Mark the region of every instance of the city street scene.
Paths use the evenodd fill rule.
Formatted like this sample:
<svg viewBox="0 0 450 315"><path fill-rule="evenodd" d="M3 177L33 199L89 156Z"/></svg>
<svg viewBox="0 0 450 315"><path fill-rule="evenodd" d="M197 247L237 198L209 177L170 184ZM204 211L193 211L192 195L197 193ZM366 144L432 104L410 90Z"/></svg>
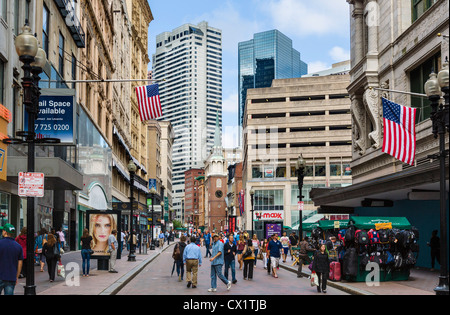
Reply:
<svg viewBox="0 0 450 315"><path fill-rule="evenodd" d="M148 296L144 304L162 303L174 311L277 311L293 296L449 296L449 0L226 0L222 1L200 0L0 0L0 295L77 296Z"/></svg>

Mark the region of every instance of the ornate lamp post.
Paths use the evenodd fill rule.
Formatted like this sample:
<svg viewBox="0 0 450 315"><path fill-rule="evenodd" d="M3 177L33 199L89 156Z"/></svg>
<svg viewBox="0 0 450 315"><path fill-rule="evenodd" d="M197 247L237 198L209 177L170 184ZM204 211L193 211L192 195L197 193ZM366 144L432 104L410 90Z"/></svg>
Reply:
<svg viewBox="0 0 450 315"><path fill-rule="evenodd" d="M130 160L127 166L128 170L130 174L130 198L129 196L130 202L130 234L130 250L128 256L128 261L136 261L135 250L134 244L133 241L134 231L134 227L133 220L134 222L133 214L134 194L133 196L134 177L137 167L133 161L134 160Z"/></svg>
<svg viewBox="0 0 450 315"><path fill-rule="evenodd" d="M298 198L300 203L301 201L302 203L302 197L303 199L302 192L304 176L304 170L306 165L306 161L303 159L302 154L300 154L296 163L296 170L298 183L299 193ZM302 211L300 208L299 213L299 226L298 230L299 236L299 240L301 241L303 236L302 223Z"/></svg>
<svg viewBox="0 0 450 315"><path fill-rule="evenodd" d="M250 237L253 238L254 232L254 195L255 193L253 189L250 190L251 204L251 228L252 232Z"/></svg>
<svg viewBox="0 0 450 315"><path fill-rule="evenodd" d="M154 187L152 187L149 192L151 200L152 207L151 208L151 216L152 220L151 233L151 239L150 250L155 250L154 235L154 225L155 227L154 220L154 198L157 192Z"/></svg>
<svg viewBox="0 0 450 315"><path fill-rule="evenodd" d="M445 149L445 141L446 131L449 132L449 77L448 60L446 60L441 71L436 75L434 72L430 74L430 78L425 84L425 91L431 103L432 111L430 117L432 121L432 131L435 138L439 137L439 153L431 157L440 159L440 247L441 267L438 286L434 290L437 295L449 295L448 267L447 254L448 254L447 233L447 226L448 220L446 210L446 178L445 161L449 151ZM444 103L440 103L441 90L444 94Z"/></svg>
<svg viewBox="0 0 450 315"><path fill-rule="evenodd" d="M27 172L35 172L35 143L57 144L61 140L52 138L36 139L35 126L35 121L38 114L40 90L38 86L40 78L39 76L47 61L45 51L38 47L38 42L35 36L31 33L31 29L28 25L28 20L22 29L22 33L17 36L15 40L15 48L20 60L23 64L22 68L25 74L22 79L23 97L23 103L28 116L28 131L17 131L15 134L21 138L8 138L3 140L3 143L10 144L28 144L27 163ZM35 226L34 197L27 197L27 257L34 257L34 232ZM33 259L28 259L25 267L27 271L26 283L24 290L24 295L36 295L36 289L34 281L34 263Z"/></svg>

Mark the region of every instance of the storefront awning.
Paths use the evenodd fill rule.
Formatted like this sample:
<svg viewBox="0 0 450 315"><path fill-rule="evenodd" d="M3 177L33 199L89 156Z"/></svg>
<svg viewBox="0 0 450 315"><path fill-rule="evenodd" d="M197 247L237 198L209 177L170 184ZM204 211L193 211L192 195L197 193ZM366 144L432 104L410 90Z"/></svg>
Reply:
<svg viewBox="0 0 450 315"><path fill-rule="evenodd" d="M359 229L363 229L367 230L371 229L375 229L375 223L392 223L392 228L403 229L410 229L411 225L407 218L403 217L372 217L356 216L352 216L349 221Z"/></svg>
<svg viewBox="0 0 450 315"><path fill-rule="evenodd" d="M361 207L364 199L383 200L406 200L410 198L410 193L414 191L439 191L440 170L439 165L439 161L435 161L407 169L403 171L369 180L359 183L344 187L334 188L312 188L310 192L310 196L313 201L315 206L320 206L324 210L318 209L319 213L342 213L341 209ZM449 187L448 182L448 171L447 174L447 188ZM334 206L337 212L332 212ZM446 167L448 170L448 159ZM351 214L351 211L346 212Z"/></svg>

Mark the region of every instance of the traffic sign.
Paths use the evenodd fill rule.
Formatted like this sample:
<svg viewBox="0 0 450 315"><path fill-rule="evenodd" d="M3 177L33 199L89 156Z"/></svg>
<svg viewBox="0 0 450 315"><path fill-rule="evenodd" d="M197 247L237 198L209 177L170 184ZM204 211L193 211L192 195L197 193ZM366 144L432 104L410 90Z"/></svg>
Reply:
<svg viewBox="0 0 450 315"><path fill-rule="evenodd" d="M302 201L298 201L298 211L303 211L304 209L304 202Z"/></svg>
<svg viewBox="0 0 450 315"><path fill-rule="evenodd" d="M23 172L19 172L18 177L18 195L22 197L44 197L44 173Z"/></svg>

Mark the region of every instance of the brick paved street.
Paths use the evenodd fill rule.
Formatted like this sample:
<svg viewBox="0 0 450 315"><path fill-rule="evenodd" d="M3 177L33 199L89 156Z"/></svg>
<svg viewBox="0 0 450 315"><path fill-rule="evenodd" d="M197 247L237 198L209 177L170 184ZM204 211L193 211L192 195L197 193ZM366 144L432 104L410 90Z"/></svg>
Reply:
<svg viewBox="0 0 450 315"><path fill-rule="evenodd" d="M278 273L280 278L276 279L268 275L266 270L263 269L262 262L258 260L254 273L253 280L243 280L243 271L237 268L236 273L237 283L232 285L230 291L226 291L226 287L219 279L217 283L217 292L211 293L206 291L210 286L210 264L209 259L203 258L203 265L199 268L198 283L197 289L187 288L185 281L179 283L176 270L171 278L171 273L173 262L171 249L164 251L163 253L150 264L121 290L117 295L209 295L307 295L325 295L322 293L317 293L316 288L312 288L308 279L302 278L298 279L295 274L281 268ZM345 295L345 292L329 287L326 295ZM204 255L204 247L202 247L202 254Z"/></svg>

